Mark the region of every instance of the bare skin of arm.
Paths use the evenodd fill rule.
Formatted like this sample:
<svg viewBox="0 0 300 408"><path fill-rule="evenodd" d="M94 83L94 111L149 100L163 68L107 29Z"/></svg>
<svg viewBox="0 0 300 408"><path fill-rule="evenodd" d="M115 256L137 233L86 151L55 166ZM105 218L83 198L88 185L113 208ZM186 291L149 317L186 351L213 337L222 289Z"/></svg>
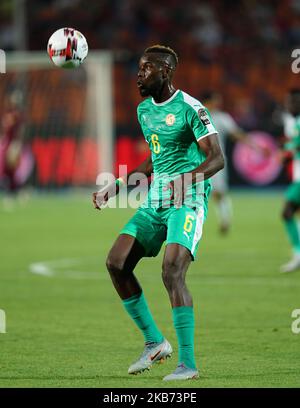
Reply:
<svg viewBox="0 0 300 408"><path fill-rule="evenodd" d="M204 138L198 141L199 148L204 152L206 156L206 160L202 163L195 169L192 171L193 177L193 182L196 182L196 173L203 173L205 179L212 177L215 174L224 167L224 163L225 163L223 154L216 134Z"/></svg>
<svg viewBox="0 0 300 408"><path fill-rule="evenodd" d="M229 136L233 141L238 142L238 141L243 142L247 144L251 143L247 135L242 129L239 129L233 132L229 133Z"/></svg>
<svg viewBox="0 0 300 408"><path fill-rule="evenodd" d="M192 175L191 179L191 183L207 179L211 177L224 167L224 157L216 134L204 138L198 141L199 148L205 153L206 157L205 161L192 171L189 173ZM168 188L172 189L172 193L170 199L174 199L174 206L180 206L184 197L185 192L188 186L186 183L176 183L176 179L169 184ZM201 180L199 180L199 175L201 175ZM184 174L180 176L183 178Z"/></svg>
<svg viewBox="0 0 300 408"><path fill-rule="evenodd" d="M239 129L234 132L230 133L229 136L234 142L240 142L246 144L258 153L263 154L264 157L268 157L271 153L268 148L262 147L258 145L250 139L247 134L241 129Z"/></svg>

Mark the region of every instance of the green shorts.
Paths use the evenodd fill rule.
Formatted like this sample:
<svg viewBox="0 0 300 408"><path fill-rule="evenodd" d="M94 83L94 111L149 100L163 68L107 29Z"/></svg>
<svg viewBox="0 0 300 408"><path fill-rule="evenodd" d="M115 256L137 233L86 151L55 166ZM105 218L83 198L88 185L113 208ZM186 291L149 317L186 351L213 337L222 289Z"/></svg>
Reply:
<svg viewBox="0 0 300 408"><path fill-rule="evenodd" d="M285 197L287 201L300 205L300 182L292 182L288 187L285 194Z"/></svg>
<svg viewBox="0 0 300 408"><path fill-rule="evenodd" d="M169 208L139 208L135 214L120 232L122 234L128 234L135 237L141 244L145 248L146 256L156 256L159 252L164 241L168 244L175 243L179 244L187 248L190 252L194 261L202 234L203 224L206 218L207 206L205 205L197 208L193 208L183 205L180 209L173 206Z"/></svg>

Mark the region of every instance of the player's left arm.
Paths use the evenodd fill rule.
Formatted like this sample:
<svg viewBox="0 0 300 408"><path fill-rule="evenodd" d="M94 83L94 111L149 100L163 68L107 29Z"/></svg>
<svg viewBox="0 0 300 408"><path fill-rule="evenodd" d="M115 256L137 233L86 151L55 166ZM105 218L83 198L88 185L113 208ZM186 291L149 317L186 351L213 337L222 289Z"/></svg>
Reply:
<svg viewBox="0 0 300 408"><path fill-rule="evenodd" d="M222 125L224 129L225 132L233 142L240 142L248 144L251 144L251 140L248 136L246 132L239 126L231 115L227 112L223 112L222 115Z"/></svg>
<svg viewBox="0 0 300 408"><path fill-rule="evenodd" d="M172 191L170 199L174 199L174 204L177 208L181 205L189 184L194 184L194 183L202 181L211 177L224 167L225 162L224 157L222 150L220 146L218 137L216 133L214 133L200 139L198 142L199 149L205 154L206 158L198 167L188 173L192 176L188 177L188 182L183 173L179 178L182 181L177 183L176 180L171 181L168 186Z"/></svg>
<svg viewBox="0 0 300 408"><path fill-rule="evenodd" d="M269 150L264 147L260 146L251 139L245 130L242 129L236 122L230 114L226 112L227 113L223 113L223 124L228 135L230 139L234 142L239 142L244 144L247 145L258 153L268 156L269 154Z"/></svg>
<svg viewBox="0 0 300 408"><path fill-rule="evenodd" d="M255 144L244 130L238 127L236 127L236 128L228 133L228 135L233 142L239 142L243 143L256 150L260 148Z"/></svg>
<svg viewBox="0 0 300 408"><path fill-rule="evenodd" d="M244 130L238 127L233 131L232 131L228 134L232 141L236 142L240 142L247 145L255 151L260 154L262 154L265 156L269 156L270 152L269 149L266 148L259 145L252 140Z"/></svg>
<svg viewBox="0 0 300 408"><path fill-rule="evenodd" d="M197 174L202 174L204 180L211 177L224 167L225 162L223 153L219 143L219 140L217 134L212 134L198 140L198 145L200 150L205 153L206 159L199 166L192 171L192 182L194 183L196 180Z"/></svg>
<svg viewBox="0 0 300 408"><path fill-rule="evenodd" d="M247 144L251 141L250 140L247 134L244 130L240 128L236 128L235 130L228 133L228 134L232 141L237 142L242 142Z"/></svg>
<svg viewBox="0 0 300 408"><path fill-rule="evenodd" d="M203 152L206 158L199 166L192 171L192 183L196 182L197 175L202 174L203 179L209 178L223 168L225 162L222 150L219 142L218 133L212 121L211 115L207 109L202 106L196 113L195 110L189 110L187 119L197 141L199 150Z"/></svg>

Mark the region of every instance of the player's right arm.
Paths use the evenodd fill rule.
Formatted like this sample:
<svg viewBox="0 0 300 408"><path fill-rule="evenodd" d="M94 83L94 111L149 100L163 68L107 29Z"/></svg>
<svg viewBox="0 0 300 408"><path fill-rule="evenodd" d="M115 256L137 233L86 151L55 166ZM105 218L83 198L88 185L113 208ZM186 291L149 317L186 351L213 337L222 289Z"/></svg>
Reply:
<svg viewBox="0 0 300 408"><path fill-rule="evenodd" d="M238 126L238 125L229 113L224 112L222 116L224 129L233 142L240 142L247 145L254 150L259 154L263 154L263 156L268 157L271 153L268 148L262 147L253 141L243 129Z"/></svg>
<svg viewBox="0 0 300 408"><path fill-rule="evenodd" d="M153 171L152 158L151 154L149 154L149 155L144 162L141 163L137 168L132 171L128 173L126 181L127 183L128 178L135 173L141 173L148 177L151 176L151 175Z"/></svg>
<svg viewBox="0 0 300 408"><path fill-rule="evenodd" d="M153 170L151 154L145 159L145 161L140 164L137 168L127 174L122 176L112 183L107 186L103 189L99 191L92 194L92 199L94 208L100 210L102 205L103 205L111 198L118 194L122 185L127 184L127 180L128 180L130 176L136 173L141 173L148 177L151 176Z"/></svg>
<svg viewBox="0 0 300 408"><path fill-rule="evenodd" d="M94 208L100 210L102 205L106 203L110 198L116 196L119 192L121 186L127 183L129 177L135 173L141 173L148 177L151 175L153 170L151 153L137 168L132 171L127 174L128 175L123 175L114 182L98 192L94 192L92 196ZM141 103L137 109L137 117L143 131L143 125L141 119Z"/></svg>

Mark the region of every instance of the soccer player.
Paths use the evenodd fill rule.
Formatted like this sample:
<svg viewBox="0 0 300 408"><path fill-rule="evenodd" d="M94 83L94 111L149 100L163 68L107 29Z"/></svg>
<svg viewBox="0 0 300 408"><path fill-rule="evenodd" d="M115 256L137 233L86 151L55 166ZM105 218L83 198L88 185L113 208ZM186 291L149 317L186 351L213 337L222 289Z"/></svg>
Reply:
<svg viewBox="0 0 300 408"><path fill-rule="evenodd" d="M17 181L16 174L21 158L22 150L24 143L23 144L24 126L24 116L20 108L21 94L19 91L13 91L4 101L5 108L0 121L0 176L3 180L3 182L7 196L4 200L4 207L8 210L12 209L15 197L20 187Z"/></svg>
<svg viewBox="0 0 300 408"><path fill-rule="evenodd" d="M216 129L218 129L218 135L221 146L224 153L226 144L227 137L230 137L235 142L240 141L248 144L252 147L256 148L247 137L246 133L239 127L230 114L222 110L221 111L222 101L222 97L218 92L208 91L202 95L203 102L209 111ZM225 167L215 175L211 179L213 189L212 190L212 195L217 205L217 211L219 219L219 229L222 234L226 234L231 226L232 210L231 201L228 194L228 172L226 164Z"/></svg>
<svg viewBox="0 0 300 408"><path fill-rule="evenodd" d="M287 96L287 107L289 114L284 115L284 131L287 138L289 139L284 148L285 152L289 152L293 156L292 169L292 183L289 185L285 195L285 202L282 215L288 237L293 250L293 255L292 259L281 267L281 272L291 272L300 268L300 240L299 231L295 216L300 207L300 89L292 89Z"/></svg>
<svg viewBox="0 0 300 408"><path fill-rule="evenodd" d="M195 258L207 212L207 205L210 186L209 178L224 166L224 160L217 136L217 132L206 109L200 102L181 90L173 87L172 80L178 61L177 54L170 48L160 45L156 45L146 49L139 62L137 85L142 97L148 97L138 106L137 114L143 133L151 151L150 156L132 172L117 180L118 187L127 182L130 175L140 172L149 177L153 172L154 178L147 198L129 222L124 227L109 253L106 264L113 283L129 315L144 335L145 347L140 357L128 369L128 374L136 374L150 368L152 364L171 355L172 347L157 326L152 315L141 287L133 271L138 262L145 256L157 256L164 241L166 242L162 268L162 279L168 293L172 308L173 320L179 347L178 365L174 372L164 378L164 380L184 380L199 377L194 354L194 315L192 298L185 282L186 273L191 261ZM116 187L114 182L93 196L94 207L98 209L112 196L116 193ZM190 178L190 183L181 188L177 182L188 174ZM203 193L194 193L200 184ZM184 188L188 199L182 200ZM164 203L167 196L170 200L169 206ZM204 177L199 182L199 174Z"/></svg>

